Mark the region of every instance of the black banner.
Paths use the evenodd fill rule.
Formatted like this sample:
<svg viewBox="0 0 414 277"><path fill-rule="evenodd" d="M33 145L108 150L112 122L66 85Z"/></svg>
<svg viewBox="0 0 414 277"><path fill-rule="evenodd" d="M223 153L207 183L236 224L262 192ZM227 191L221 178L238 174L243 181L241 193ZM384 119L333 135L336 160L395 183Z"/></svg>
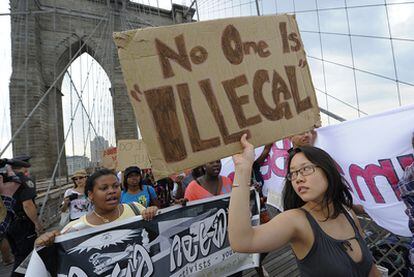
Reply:
<svg viewBox="0 0 414 277"><path fill-rule="evenodd" d="M68 276L72 277L101 276L119 277L124 276L225 276L249 268L258 266L258 254L241 254L233 252L229 245L227 230L228 220L228 208L230 196L226 195L192 202L185 207L176 206L165 209L151 221L142 220L140 216L135 217L119 222L114 222L101 226L63 235L57 238L53 246L39 250L36 257L32 257L27 272L27 276L39 276L41 268L45 267L52 276ZM252 217L252 224L257 225L259 221L259 209L256 194L252 191L250 204ZM44 266L39 263L39 255Z"/></svg>

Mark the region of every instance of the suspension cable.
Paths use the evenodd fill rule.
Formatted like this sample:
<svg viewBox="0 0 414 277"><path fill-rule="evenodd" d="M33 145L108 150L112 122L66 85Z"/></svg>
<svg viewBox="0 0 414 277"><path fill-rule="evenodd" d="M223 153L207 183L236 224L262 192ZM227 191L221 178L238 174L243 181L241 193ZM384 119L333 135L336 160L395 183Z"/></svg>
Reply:
<svg viewBox="0 0 414 277"><path fill-rule="evenodd" d="M67 69L74 60L76 58L72 58L53 82L51 86L50 86L39 100L30 113L26 117L25 119L18 128L15 132L10 140L6 145L4 149L0 152L0 156L2 156L7 149L15 139L20 132L31 118L35 112L46 98L66 71ZM100 25L103 21L102 19L96 26L92 32L81 46L74 56L76 57L76 55L80 53L80 52L86 44L86 43L96 31Z"/></svg>

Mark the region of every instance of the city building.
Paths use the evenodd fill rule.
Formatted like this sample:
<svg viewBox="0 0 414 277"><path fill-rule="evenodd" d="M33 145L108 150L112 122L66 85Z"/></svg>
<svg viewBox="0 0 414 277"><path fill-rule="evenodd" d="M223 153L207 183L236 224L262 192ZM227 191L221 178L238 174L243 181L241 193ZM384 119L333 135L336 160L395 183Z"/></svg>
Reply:
<svg viewBox="0 0 414 277"><path fill-rule="evenodd" d="M94 167L98 166L101 160L103 151L109 147L109 143L108 142L105 138L101 136L97 136L92 140L90 144L91 150L91 166Z"/></svg>
<svg viewBox="0 0 414 277"><path fill-rule="evenodd" d="M90 161L88 157L82 156L66 156L68 175L71 176L72 174L78 170L85 169L89 167L90 165Z"/></svg>

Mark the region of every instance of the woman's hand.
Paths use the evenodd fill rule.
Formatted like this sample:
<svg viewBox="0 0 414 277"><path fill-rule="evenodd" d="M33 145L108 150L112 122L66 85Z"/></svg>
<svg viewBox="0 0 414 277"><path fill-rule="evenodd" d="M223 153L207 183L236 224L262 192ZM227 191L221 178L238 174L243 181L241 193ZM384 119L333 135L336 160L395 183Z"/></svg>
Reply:
<svg viewBox="0 0 414 277"><path fill-rule="evenodd" d="M70 200L69 196L68 196L64 198L63 203L66 207L67 206L70 204Z"/></svg>
<svg viewBox="0 0 414 277"><path fill-rule="evenodd" d="M58 230L53 230L55 231L47 232L39 236L35 241L35 247L45 246L49 246L53 244L54 241L56 236L60 235L60 231Z"/></svg>
<svg viewBox="0 0 414 277"><path fill-rule="evenodd" d="M186 206L186 205L188 201L188 199L186 198L181 198L179 199L175 199L174 202L176 204L183 205L181 206Z"/></svg>
<svg viewBox="0 0 414 277"><path fill-rule="evenodd" d="M66 212L68 209L70 203L70 199L68 195L67 197L64 198L63 201L61 209L62 212Z"/></svg>
<svg viewBox="0 0 414 277"><path fill-rule="evenodd" d="M148 221L153 219L156 215L158 211L158 207L154 206L150 206L141 212L143 219Z"/></svg>
<svg viewBox="0 0 414 277"><path fill-rule="evenodd" d="M241 142L243 148L243 152L242 153L233 155L233 160L235 167L235 168L250 169L252 166L255 158L254 149L253 145L248 142L247 139L247 134L244 134L241 138L240 142Z"/></svg>

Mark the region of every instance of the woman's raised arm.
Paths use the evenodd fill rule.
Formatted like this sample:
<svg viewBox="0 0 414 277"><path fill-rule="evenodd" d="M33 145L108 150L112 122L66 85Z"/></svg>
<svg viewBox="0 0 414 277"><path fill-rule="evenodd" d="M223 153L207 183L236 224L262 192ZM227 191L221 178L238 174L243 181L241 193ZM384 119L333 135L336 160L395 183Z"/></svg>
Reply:
<svg viewBox="0 0 414 277"><path fill-rule="evenodd" d="M243 153L234 155L233 159L235 167L235 175L231 197L229 211L229 225L228 229L231 248L237 252L254 253L272 251L281 247L293 240L296 237L299 224L300 212L296 210L291 210L283 213L274 218L270 222L253 228L251 224L249 204L251 168L254 161L254 147L246 140L246 135L242 135L241 141L243 148Z"/></svg>

